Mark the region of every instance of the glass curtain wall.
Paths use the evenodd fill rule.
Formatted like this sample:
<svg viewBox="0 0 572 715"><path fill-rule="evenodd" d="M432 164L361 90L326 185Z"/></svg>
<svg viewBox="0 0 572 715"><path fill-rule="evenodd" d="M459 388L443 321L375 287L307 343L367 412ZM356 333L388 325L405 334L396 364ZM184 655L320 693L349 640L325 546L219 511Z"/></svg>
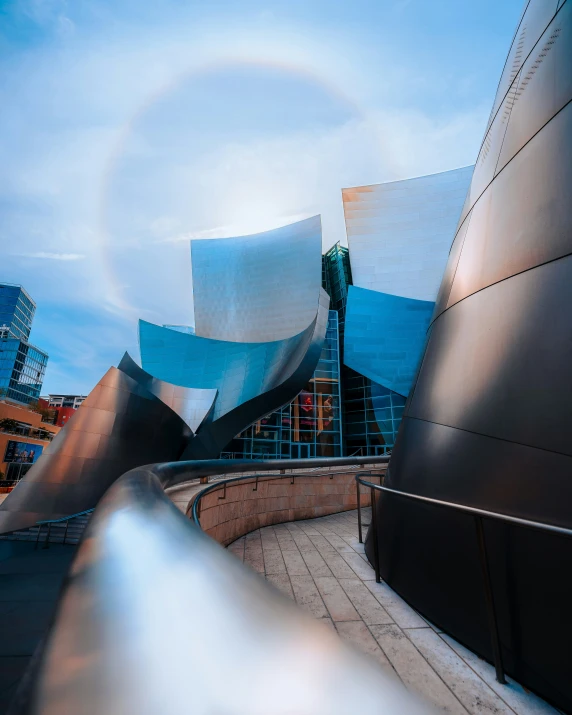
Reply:
<svg viewBox="0 0 572 715"><path fill-rule="evenodd" d="M0 284L0 337L13 337L27 340L30 334L32 322L36 307L35 304L23 289L19 286L8 284Z"/></svg>
<svg viewBox="0 0 572 715"><path fill-rule="evenodd" d="M244 458L251 459L333 457L342 455L342 435L340 411L340 374L338 313L330 309L326 338L319 362L312 378L306 386L292 402L258 421L238 435L221 455L222 458Z"/></svg>
<svg viewBox="0 0 572 715"><path fill-rule="evenodd" d="M13 338L0 339L0 398L6 398L25 403L35 401L39 398L47 364L48 356L37 348L23 341Z"/></svg>
<svg viewBox="0 0 572 715"><path fill-rule="evenodd" d="M343 364L343 352L345 317L348 292L348 288L352 283L352 277L349 250L337 243L323 257L323 286L332 299L331 307L337 309L339 317L342 411L343 454L347 456L360 455L364 456L384 454L393 447L401 419L405 402L404 397L374 382Z"/></svg>

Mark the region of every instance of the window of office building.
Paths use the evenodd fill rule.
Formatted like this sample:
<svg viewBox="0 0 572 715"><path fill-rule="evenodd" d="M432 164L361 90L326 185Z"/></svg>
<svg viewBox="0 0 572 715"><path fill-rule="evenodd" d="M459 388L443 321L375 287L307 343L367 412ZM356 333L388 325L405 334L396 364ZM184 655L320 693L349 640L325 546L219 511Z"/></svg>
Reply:
<svg viewBox="0 0 572 715"><path fill-rule="evenodd" d="M33 346L21 340L13 338L0 339L0 398L6 398L24 403L29 403L39 398L47 364L48 356Z"/></svg>
<svg viewBox="0 0 572 715"><path fill-rule="evenodd" d="M29 338L33 318L36 307L34 303L22 288L18 286L7 284L0 284L0 337L8 338L13 337L25 340Z"/></svg>

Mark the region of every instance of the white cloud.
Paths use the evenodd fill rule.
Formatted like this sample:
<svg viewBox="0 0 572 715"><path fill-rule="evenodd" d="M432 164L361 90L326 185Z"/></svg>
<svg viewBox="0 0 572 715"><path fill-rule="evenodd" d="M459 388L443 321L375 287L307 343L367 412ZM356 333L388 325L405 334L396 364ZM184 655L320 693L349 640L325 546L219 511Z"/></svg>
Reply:
<svg viewBox="0 0 572 715"><path fill-rule="evenodd" d="M25 258L38 259L45 259L61 261L74 261L81 260L85 259L85 255L81 254L71 253L63 253L41 252L34 252L36 253L24 254L15 254Z"/></svg>

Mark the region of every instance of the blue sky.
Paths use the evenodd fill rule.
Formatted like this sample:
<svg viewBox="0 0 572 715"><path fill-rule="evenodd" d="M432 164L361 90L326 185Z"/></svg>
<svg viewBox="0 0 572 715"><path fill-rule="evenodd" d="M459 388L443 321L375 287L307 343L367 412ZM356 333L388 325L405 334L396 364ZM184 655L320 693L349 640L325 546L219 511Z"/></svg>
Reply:
<svg viewBox="0 0 572 715"><path fill-rule="evenodd" d="M509 44L521 10L522 0L232 0L175 1L119 0L0 0L0 280L23 284L38 304L31 340L51 355L43 391L87 393L109 366L117 363L126 348L138 359L137 318L180 325L192 322L189 239L257 232L319 213L323 214L324 248L345 239L340 188L385 181L456 168L475 160Z"/></svg>

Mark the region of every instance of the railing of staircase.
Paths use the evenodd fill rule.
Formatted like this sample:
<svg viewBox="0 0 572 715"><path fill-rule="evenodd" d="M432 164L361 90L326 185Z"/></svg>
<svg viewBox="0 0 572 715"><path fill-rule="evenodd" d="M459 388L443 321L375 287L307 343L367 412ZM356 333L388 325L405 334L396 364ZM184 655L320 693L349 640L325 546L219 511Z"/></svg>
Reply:
<svg viewBox="0 0 572 715"><path fill-rule="evenodd" d="M489 511L456 503L439 500L397 490L365 480L360 474L355 476L358 508L359 540L363 544L361 521L360 485L370 489L372 517L370 525L374 556L374 568L377 582L380 583L379 536L379 520L381 508L377 508L376 494L390 494L395 497L430 504L437 507L465 513L473 517L483 583L483 590L497 682L506 685L500 642L497 616L494 599L486 541L482 521L489 519L511 524L519 527L538 530L572 538L572 530L566 528Z"/></svg>
<svg viewBox="0 0 572 715"><path fill-rule="evenodd" d="M36 522L36 526L38 527L35 548L37 550L40 540L40 536L45 525L47 527L47 531L43 546L45 549L49 548L51 531L52 526L65 523L65 529L62 543L66 544L69 525L69 522L83 516L91 515L95 509L90 509L67 516L56 519L48 520L44 520Z"/></svg>

